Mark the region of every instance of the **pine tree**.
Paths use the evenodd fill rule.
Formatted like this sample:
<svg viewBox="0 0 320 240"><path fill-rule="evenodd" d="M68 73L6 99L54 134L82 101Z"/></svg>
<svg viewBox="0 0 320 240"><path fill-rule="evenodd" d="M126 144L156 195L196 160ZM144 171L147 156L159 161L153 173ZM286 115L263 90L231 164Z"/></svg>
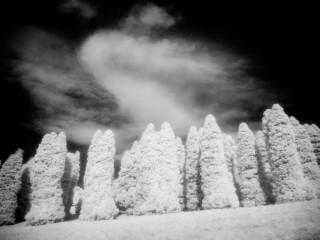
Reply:
<svg viewBox="0 0 320 240"><path fill-rule="evenodd" d="M234 153L235 147L234 149L235 143L233 139L230 135L224 134L222 134L222 139L223 143L224 151L225 158L227 162L229 172L233 174L233 159L235 156L235 151Z"/></svg>
<svg viewBox="0 0 320 240"><path fill-rule="evenodd" d="M293 117L290 117L290 122L293 129L294 134L295 138L295 142L297 146L300 159L303 168L304 176L307 182L309 188L313 190L316 197L320 198L320 169L317 164L317 160L306 128L302 125L300 125L299 121Z"/></svg>
<svg viewBox="0 0 320 240"><path fill-rule="evenodd" d="M180 137L177 137L176 140L177 152L177 156L179 167L180 184L179 187L179 201L181 210L185 209L185 204L186 200L185 199L186 195L185 182L185 159L186 155L185 148Z"/></svg>
<svg viewBox="0 0 320 240"><path fill-rule="evenodd" d="M61 181L64 173L66 154L67 151L66 146L66 137L63 132L57 135L56 133L47 134L43 137L42 141L37 150L37 152L33 160L33 163L30 174L30 178L32 186L31 203L31 208L29 212L26 216L27 223L31 225L37 225L61 221L65 218L64 206L62 196L63 191Z"/></svg>
<svg viewBox="0 0 320 240"><path fill-rule="evenodd" d="M319 128L315 125L313 124L311 125L306 124L304 125L307 131L310 138L311 143L314 150L315 155L316 155L318 166L320 166L320 131L318 130Z"/></svg>
<svg viewBox="0 0 320 240"><path fill-rule="evenodd" d="M224 154L221 131L217 124L215 119L212 115L208 115L205 120L204 126L200 129L200 145L201 155L200 159L201 175L201 189L203 194L202 207L204 209L234 207L239 207L239 202L236 193L236 191L230 176Z"/></svg>
<svg viewBox="0 0 320 240"><path fill-rule="evenodd" d="M0 225L7 224L13 224L17 221L15 215L18 204L17 196L21 186L21 176L22 164L23 158L22 160L23 151L19 148L14 154L10 155L8 159L4 162L2 168L0 172Z"/></svg>
<svg viewBox="0 0 320 240"><path fill-rule="evenodd" d="M138 147L138 142L134 142L131 151L126 151L123 155L121 162L121 166L118 178L115 183L116 199L116 203L120 210L127 212L131 210L134 206L134 200L136 183L136 179L138 174L138 167L137 163L133 161L134 157L132 158L131 154L134 155Z"/></svg>
<svg viewBox="0 0 320 240"><path fill-rule="evenodd" d="M267 204L271 204L275 203L276 200L274 194L273 195L274 182L270 165L270 158L267 147L266 142L266 138L263 132L262 131L258 131L256 135L256 141L255 145L256 149L258 165L258 173L260 181L261 186L266 198Z"/></svg>
<svg viewBox="0 0 320 240"><path fill-rule="evenodd" d="M289 119L280 105L274 103L272 109L265 110L263 120L263 130L267 138L267 142L270 156L270 164L275 184L274 187L274 194L276 198L276 202L280 203L305 200L307 197L306 186L303 172L298 153L293 131L291 127Z"/></svg>
<svg viewBox="0 0 320 240"><path fill-rule="evenodd" d="M142 215L156 213L161 213L161 209L158 208L157 200L161 200L160 195L162 196L159 189L160 179L158 168L159 163L160 149L158 144L159 138L159 134L155 130L154 124L149 124L144 132L141 137L139 144L139 150L136 155L139 162L139 166L138 170L139 174L137 177L136 185L136 189L134 199L134 207L132 211L133 215ZM155 198L158 193L159 195L159 199Z"/></svg>
<svg viewBox="0 0 320 240"><path fill-rule="evenodd" d="M245 123L241 123L239 127L237 139L237 163L238 163L237 167L239 179L239 185L240 189L241 201L242 206L247 207L262 205L266 203L265 197L262 190L259 182L258 171L258 165L256 156L255 145L255 138L253 133Z"/></svg>
<svg viewBox="0 0 320 240"><path fill-rule="evenodd" d="M115 205L114 199L114 195L112 187L112 183L114 175L115 142L113 133L108 129L104 134L99 130L94 134L88 153L88 158L84 180L84 190L81 211L79 219L87 221L109 219L114 217L118 214L118 210Z"/></svg>
<svg viewBox="0 0 320 240"><path fill-rule="evenodd" d="M199 163L200 154L199 135L196 127L192 126L189 131L186 144L186 164L185 168L186 176L186 208L189 210L197 210L200 206L199 207L200 201L200 183L201 185L200 178L200 161Z"/></svg>

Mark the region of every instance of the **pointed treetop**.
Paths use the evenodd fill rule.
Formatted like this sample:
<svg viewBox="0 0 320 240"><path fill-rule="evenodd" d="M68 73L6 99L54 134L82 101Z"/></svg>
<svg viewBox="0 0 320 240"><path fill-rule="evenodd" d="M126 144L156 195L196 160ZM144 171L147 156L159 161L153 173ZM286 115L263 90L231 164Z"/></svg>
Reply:
<svg viewBox="0 0 320 240"><path fill-rule="evenodd" d="M151 133L155 132L155 127L153 123L149 123L146 128L146 129L143 134L147 133Z"/></svg>
<svg viewBox="0 0 320 240"><path fill-rule="evenodd" d="M198 131L196 127L195 126L191 126L189 130L189 132L188 136L191 135L197 135L198 133Z"/></svg>
<svg viewBox="0 0 320 240"><path fill-rule="evenodd" d="M272 109L273 110L278 110L283 111L283 109L281 105L279 104L273 104Z"/></svg>
<svg viewBox="0 0 320 240"><path fill-rule="evenodd" d="M98 140L99 142L99 140L102 136L102 132L99 128L94 134L92 138L91 144L93 144L97 142Z"/></svg>
<svg viewBox="0 0 320 240"><path fill-rule="evenodd" d="M298 125L301 123L294 117L292 116L288 119L290 119L290 123L294 125Z"/></svg>
<svg viewBox="0 0 320 240"><path fill-rule="evenodd" d="M241 124L240 122L239 128L239 132L246 132L251 131L247 124L243 122Z"/></svg>
<svg viewBox="0 0 320 240"><path fill-rule="evenodd" d="M216 121L215 117L211 114L210 114L206 116L204 124L205 126L208 125L215 124L216 122Z"/></svg>
<svg viewBox="0 0 320 240"><path fill-rule="evenodd" d="M162 135L164 135L172 139L176 138L175 137L175 134L172 128L169 123L165 122L161 125L160 135L164 136Z"/></svg>
<svg viewBox="0 0 320 240"><path fill-rule="evenodd" d="M104 134L103 133L103 138L107 141L113 141L114 143L115 139L114 134L111 130L106 130Z"/></svg>

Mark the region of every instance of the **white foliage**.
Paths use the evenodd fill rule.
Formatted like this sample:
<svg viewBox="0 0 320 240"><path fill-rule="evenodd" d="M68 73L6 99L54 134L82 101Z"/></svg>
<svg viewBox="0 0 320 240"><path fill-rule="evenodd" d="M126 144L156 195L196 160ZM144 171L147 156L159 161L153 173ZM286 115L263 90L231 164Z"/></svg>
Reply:
<svg viewBox="0 0 320 240"><path fill-rule="evenodd" d="M179 200L180 206L182 210L185 208L185 199L186 195L185 188L185 169L186 153L185 146L184 146L180 137L177 137L176 139L177 151L177 156L179 167L179 175L180 179L179 192Z"/></svg>
<svg viewBox="0 0 320 240"><path fill-rule="evenodd" d="M26 216L27 223L33 225L37 225L61 221L65 218L64 206L62 197L63 191L61 184L61 182L64 172L66 155L67 151L66 146L66 137L63 132L57 135L56 133L46 134L43 138L41 143L38 148L35 156L33 159L33 163L30 174L30 178L32 186L31 203L31 208L29 212Z"/></svg>
<svg viewBox="0 0 320 240"><path fill-rule="evenodd" d="M186 164L185 168L186 180L186 206L188 210L197 210L199 207L200 201L200 195L199 197L200 189L200 165L199 160L200 154L199 135L196 127L192 126L189 131L186 144Z"/></svg>
<svg viewBox="0 0 320 240"><path fill-rule="evenodd" d="M244 207L248 207L262 205L266 203L265 197L262 190L259 182L258 169L258 164L256 156L255 145L255 138L252 132L249 128L246 123L241 123L239 127L237 139L237 162L238 182L240 189L241 198L241 202Z"/></svg>
<svg viewBox="0 0 320 240"><path fill-rule="evenodd" d="M317 160L306 128L302 125L300 125L299 121L293 117L290 117L290 122L293 129L294 130L295 142L297 146L300 159L303 168L304 176L307 181L309 188L313 189L314 193L316 197L320 198L320 169L317 164Z"/></svg>
<svg viewBox="0 0 320 240"><path fill-rule="evenodd" d="M81 209L80 220L100 220L113 218L118 214L118 210L115 205L114 199L114 195L112 187L112 183L114 175L114 165L115 145L114 134L108 129L104 134L99 130L94 134L88 153L88 158L84 180L84 190Z"/></svg>
<svg viewBox="0 0 320 240"><path fill-rule="evenodd" d="M256 143L255 141L258 166L258 174L260 179L260 183L264 192L266 197L267 203L273 203L275 202L275 198L273 194L274 182L274 181L270 165L270 160L269 151L267 147L265 134L261 131L258 131L256 135Z"/></svg>
<svg viewBox="0 0 320 240"><path fill-rule="evenodd" d="M139 215L176 212L181 210L179 202L180 182L178 157L177 154L177 148L175 140L175 136L169 124L163 123L160 133L156 132L153 124L149 124L146 130L143 134L139 143L139 174L136 185L135 206L132 214Z"/></svg>
<svg viewBox="0 0 320 240"><path fill-rule="evenodd" d="M137 159L137 153L138 143L135 141L130 152L126 151L123 155L121 162L121 166L118 179L114 183L116 191L116 201L117 205L121 210L126 211L131 210L134 206L134 202L136 183L136 179L139 173L138 170L138 162L134 161Z"/></svg>
<svg viewBox="0 0 320 240"><path fill-rule="evenodd" d="M21 186L22 161L24 160L22 158L23 152L20 148L14 154L10 155L8 159L4 163L0 172L0 225L7 224L14 224L16 221L15 216L15 212L18 206L17 196Z"/></svg>
<svg viewBox="0 0 320 240"><path fill-rule="evenodd" d="M273 192L276 198L277 203L305 200L308 196L303 172L298 153L293 131L291 127L289 119L280 105L274 104L272 108L265 111L263 118L263 130L267 138L270 157L270 164L275 184Z"/></svg>
<svg viewBox="0 0 320 240"><path fill-rule="evenodd" d="M311 143L314 150L314 152L316 156L318 165L320 166L320 130L317 126L313 124L311 125L306 124L304 125L307 131L310 138Z"/></svg>
<svg viewBox="0 0 320 240"><path fill-rule="evenodd" d="M224 154L221 131L217 124L215 119L212 115L208 115L205 120L204 126L200 130L200 145L201 155L200 159L201 175L201 189L203 194L202 207L204 209L232 207L238 207L239 203L233 183L230 176Z"/></svg>

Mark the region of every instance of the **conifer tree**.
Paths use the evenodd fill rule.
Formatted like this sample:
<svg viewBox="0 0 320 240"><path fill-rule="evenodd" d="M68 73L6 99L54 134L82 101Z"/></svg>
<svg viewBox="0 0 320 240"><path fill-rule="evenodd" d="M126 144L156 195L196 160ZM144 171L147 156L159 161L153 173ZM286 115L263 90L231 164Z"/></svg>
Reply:
<svg viewBox="0 0 320 240"><path fill-rule="evenodd" d="M131 151L126 151L123 156L121 162L121 166L118 179L115 181L116 197L116 203L120 210L125 211L130 211L134 206L134 198L135 194L136 180L138 173L138 167L137 162L133 162L134 158L132 158L131 153L134 155L138 146L138 142L134 142Z"/></svg>
<svg viewBox="0 0 320 240"><path fill-rule="evenodd" d="M304 125L307 131L310 138L311 143L315 154L317 159L317 163L319 167L320 165L320 131L319 131L317 126L312 124L313 125L304 124L306 125Z"/></svg>
<svg viewBox="0 0 320 240"><path fill-rule="evenodd" d="M300 162L299 156L295 142L294 134L288 117L285 113L280 105L274 104L272 108L265 111L263 118L263 130L267 138L267 142L270 156L270 164L275 184L273 192L276 198L276 202L280 203L305 200L308 196L302 166Z"/></svg>
<svg viewBox="0 0 320 240"><path fill-rule="evenodd" d="M200 183L201 185L200 178L200 161L199 163L200 154L199 135L196 127L192 126L189 131L186 144L186 164L185 168L186 176L186 208L189 210L197 210L200 206L199 207L200 201Z"/></svg>
<svg viewBox="0 0 320 240"><path fill-rule="evenodd" d="M264 133L261 131L257 131L256 137L256 141L255 145L256 149L258 165L258 173L260 181L261 186L266 198L266 202L269 204L273 204L276 200L273 193L274 183L274 182L271 169L270 164L268 149L266 143L266 139Z"/></svg>
<svg viewBox="0 0 320 240"><path fill-rule="evenodd" d="M226 160L225 159L221 131L217 124L215 119L212 115L208 115L205 120L204 126L200 130L200 145L201 155L200 159L201 175L201 189L203 194L202 207L204 209L234 207L238 207L239 203L234 185L231 179Z"/></svg>
<svg viewBox="0 0 320 240"><path fill-rule="evenodd" d="M15 215L18 204L17 196L21 186L21 176L22 164L23 158L22 160L23 151L19 148L14 154L10 155L8 159L4 162L2 168L0 172L0 225L7 224L13 224L17 221Z"/></svg>
<svg viewBox="0 0 320 240"><path fill-rule="evenodd" d="M30 178L32 186L31 203L31 208L26 217L27 224L33 225L37 225L62 221L65 216L63 200L62 198L63 190L61 182L64 173L66 154L67 151L66 146L66 137L63 132L59 134L53 133L45 135L42 140L33 159L33 163L30 174Z"/></svg>
<svg viewBox="0 0 320 240"><path fill-rule="evenodd" d="M160 178L158 168L159 163L160 149L158 144L159 138L159 134L155 130L154 124L149 124L146 129L142 135L140 140L139 145L137 156L139 163L139 174L136 181L136 189L134 199L134 207L132 211L133 215L142 215L156 213L160 213L161 209L158 208L157 204L157 200L156 196L151 196L151 192L156 195L158 192L160 197L160 188L159 190Z"/></svg>
<svg viewBox="0 0 320 240"><path fill-rule="evenodd" d="M84 180L84 191L80 216L80 220L86 220L88 221L109 219L114 217L118 214L118 210L115 205L112 184L114 173L115 142L113 133L108 129L104 134L100 129L94 134L88 153L88 158Z"/></svg>
<svg viewBox="0 0 320 240"><path fill-rule="evenodd" d="M222 139L223 143L224 151L225 158L227 162L229 172L233 174L233 159L235 156L235 151L234 153L235 147L234 149L235 143L233 139L230 135L224 134L222 134Z"/></svg>
<svg viewBox="0 0 320 240"><path fill-rule="evenodd" d="M314 192L315 197L320 198L320 169L317 164L317 160L306 128L302 125L300 125L299 121L293 117L290 117L290 122L294 132L295 140L303 169L304 175L309 188L311 188Z"/></svg>
<svg viewBox="0 0 320 240"><path fill-rule="evenodd" d="M259 182L258 171L258 165L256 156L255 145L255 138L252 132L249 128L246 123L241 123L239 127L237 139L237 168L238 172L241 201L242 206L247 207L262 205L266 203L265 197L262 190Z"/></svg>
<svg viewBox="0 0 320 240"><path fill-rule="evenodd" d="M181 210L185 209L185 204L186 200L185 199L186 195L185 182L185 160L186 156L185 148L180 137L177 137L176 139L177 151L177 157L179 165L179 171L180 181L179 190L179 201L181 209Z"/></svg>

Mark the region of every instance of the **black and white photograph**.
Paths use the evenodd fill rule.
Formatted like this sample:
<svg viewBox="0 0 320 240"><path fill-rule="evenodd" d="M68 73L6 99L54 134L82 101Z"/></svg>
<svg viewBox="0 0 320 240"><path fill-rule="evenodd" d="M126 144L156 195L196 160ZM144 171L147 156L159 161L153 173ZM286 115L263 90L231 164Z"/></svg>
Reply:
<svg viewBox="0 0 320 240"><path fill-rule="evenodd" d="M4 0L0 5L0 112L1 134L0 157L0 240L245 240L320 240L320 121L319 94L320 84L317 49L319 44L317 37L320 22L316 6L306 2L257 1L253 2L208 1L104 0Z"/></svg>

